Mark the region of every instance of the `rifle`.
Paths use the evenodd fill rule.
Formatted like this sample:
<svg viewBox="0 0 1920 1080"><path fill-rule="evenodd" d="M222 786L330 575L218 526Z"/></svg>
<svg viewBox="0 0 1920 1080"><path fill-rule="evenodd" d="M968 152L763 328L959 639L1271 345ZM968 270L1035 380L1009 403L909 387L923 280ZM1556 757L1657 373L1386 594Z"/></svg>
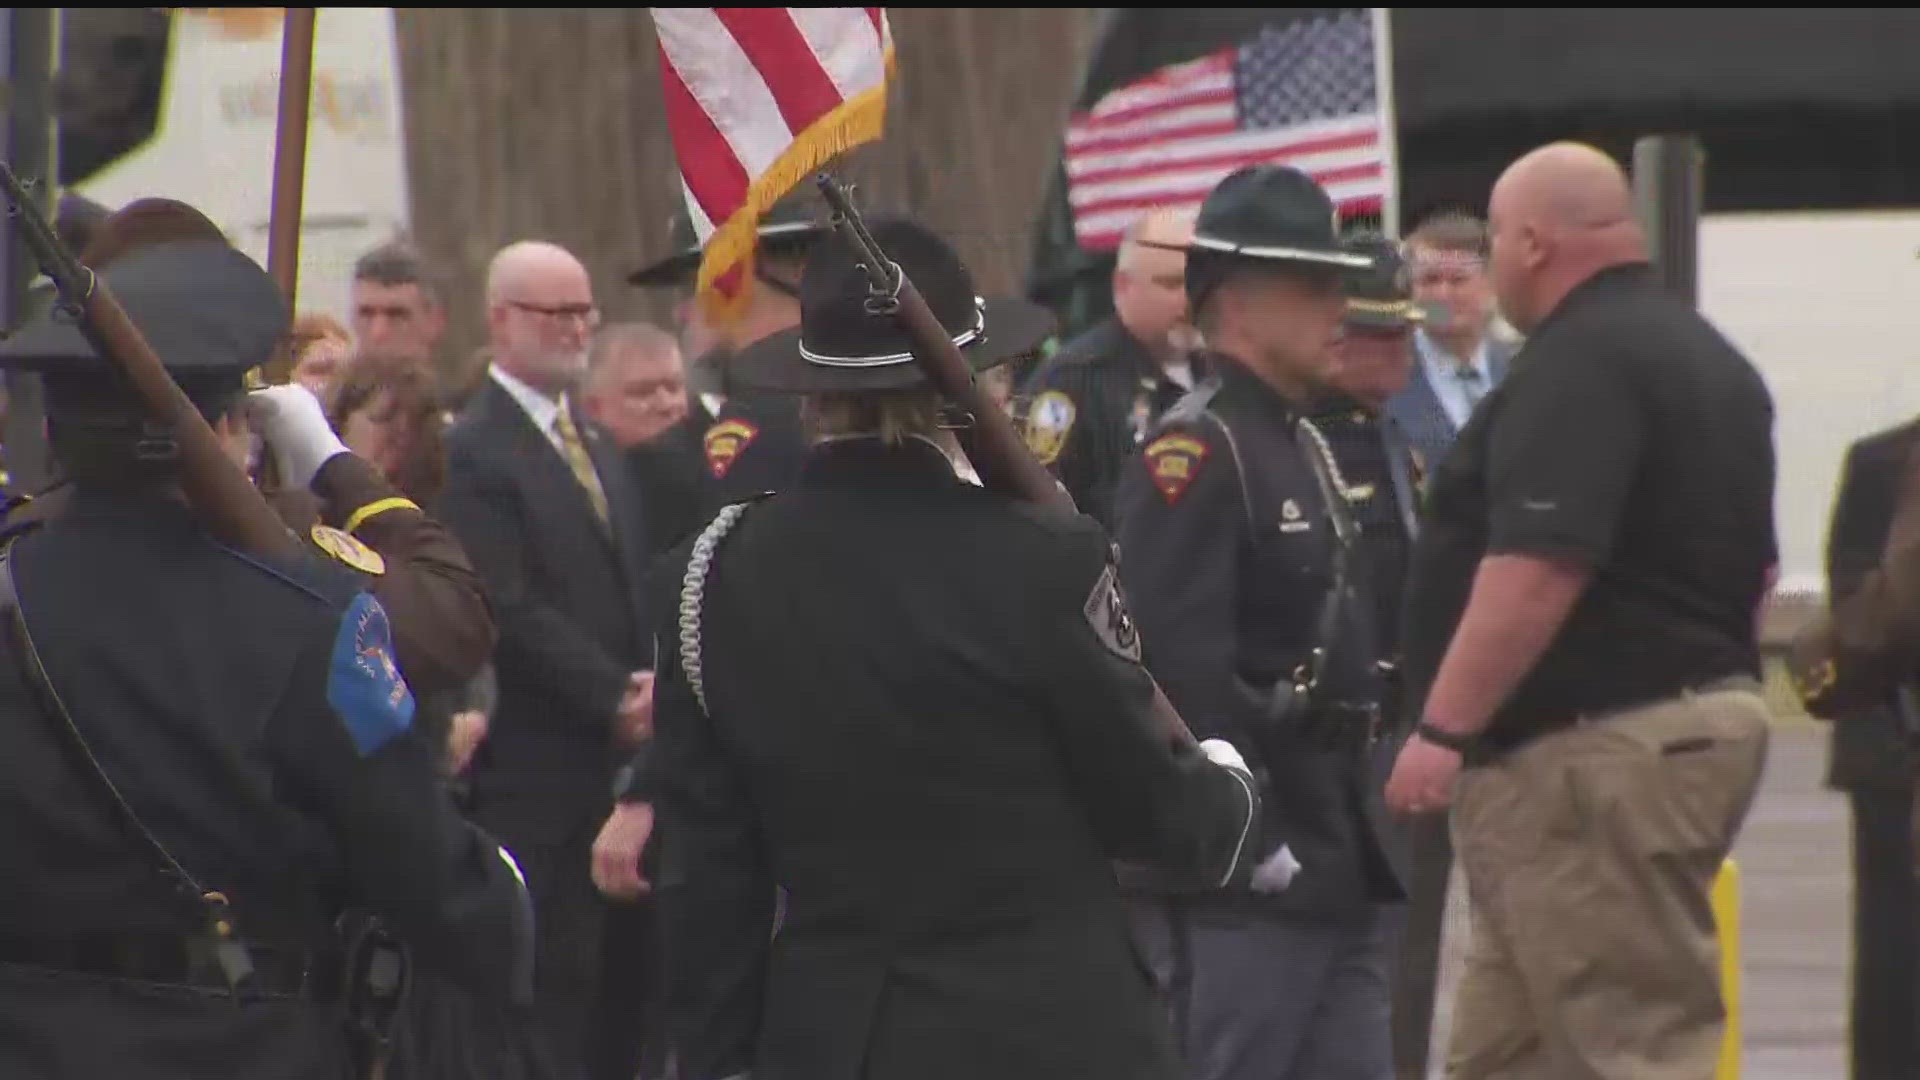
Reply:
<svg viewBox="0 0 1920 1080"><path fill-rule="evenodd" d="M833 211L830 224L850 242L869 278L868 310L875 314L890 314L910 336L914 357L936 389L970 416L972 438L964 450L984 486L1024 502L1071 511L1076 510L1070 495L1031 453L1004 412L994 405L975 381L970 367L902 268L881 252L840 181L823 172L816 181ZM1194 746L1197 742L1183 719L1156 683L1154 713L1166 735L1178 745Z"/></svg>
<svg viewBox="0 0 1920 1080"><path fill-rule="evenodd" d="M117 369L153 418L169 426L179 447L181 482L187 497L211 533L222 542L252 554L289 557L301 551L300 543L241 469L228 458L208 422L174 380L102 279L67 249L28 194L28 185L0 162L0 182L5 188L8 214L42 270L57 289L57 309L71 315L95 351Z"/></svg>

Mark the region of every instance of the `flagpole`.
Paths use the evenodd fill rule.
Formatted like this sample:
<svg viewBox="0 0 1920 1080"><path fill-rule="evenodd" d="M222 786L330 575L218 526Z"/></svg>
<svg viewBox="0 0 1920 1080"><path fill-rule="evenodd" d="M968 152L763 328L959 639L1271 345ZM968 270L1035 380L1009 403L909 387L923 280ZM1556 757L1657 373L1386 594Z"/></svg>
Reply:
<svg viewBox="0 0 1920 1080"><path fill-rule="evenodd" d="M303 205L316 9L287 8L284 15L282 53L268 251L268 270L280 285L290 305L296 301L298 278L298 258ZM291 348L283 349L263 372L268 384L288 382L294 358Z"/></svg>
<svg viewBox="0 0 1920 1080"><path fill-rule="evenodd" d="M1391 19L1390 8L1369 8L1374 42L1375 78L1381 128L1382 164L1385 187L1383 195L1381 229L1387 237L1398 239L1400 186L1396 115L1394 106Z"/></svg>

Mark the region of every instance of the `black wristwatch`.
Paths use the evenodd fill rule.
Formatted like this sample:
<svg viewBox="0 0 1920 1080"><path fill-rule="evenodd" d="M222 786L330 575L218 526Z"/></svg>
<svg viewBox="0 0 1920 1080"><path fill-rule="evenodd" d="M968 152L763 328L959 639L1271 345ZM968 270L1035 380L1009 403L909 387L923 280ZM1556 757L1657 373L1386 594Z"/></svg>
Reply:
<svg viewBox="0 0 1920 1080"><path fill-rule="evenodd" d="M1462 754L1473 744L1474 736L1455 733L1444 729L1423 718L1416 726L1415 730L1417 734L1428 742Z"/></svg>

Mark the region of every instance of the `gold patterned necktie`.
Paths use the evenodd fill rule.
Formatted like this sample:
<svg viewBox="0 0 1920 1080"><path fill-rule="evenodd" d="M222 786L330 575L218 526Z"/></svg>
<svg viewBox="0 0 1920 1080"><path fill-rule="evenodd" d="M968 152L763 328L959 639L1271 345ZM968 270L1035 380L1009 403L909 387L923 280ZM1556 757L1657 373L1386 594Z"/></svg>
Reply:
<svg viewBox="0 0 1920 1080"><path fill-rule="evenodd" d="M609 522L609 509L604 489L564 400L556 413L555 428L560 439L564 456L577 479L586 491L597 515L604 524Z"/></svg>

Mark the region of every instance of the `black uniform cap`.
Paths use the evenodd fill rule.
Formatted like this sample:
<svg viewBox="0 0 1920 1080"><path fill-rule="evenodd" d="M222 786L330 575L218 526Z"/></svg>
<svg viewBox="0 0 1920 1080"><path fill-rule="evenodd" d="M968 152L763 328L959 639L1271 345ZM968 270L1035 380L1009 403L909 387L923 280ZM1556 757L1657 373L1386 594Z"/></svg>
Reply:
<svg viewBox="0 0 1920 1080"><path fill-rule="evenodd" d="M765 252L803 254L814 241L831 231L825 203L808 183L774 204L763 216L757 230L760 248ZM670 219L668 236L675 253L628 275L629 284L643 288L662 288L691 283L697 275L703 253L689 213L682 204Z"/></svg>
<svg viewBox="0 0 1920 1080"><path fill-rule="evenodd" d="M1205 198L1196 218L1194 234L1188 246L1187 293L1196 308L1236 265L1287 265L1341 269L1364 268L1370 260L1345 248L1338 235L1338 210L1327 192L1306 173L1290 166L1266 164L1242 167L1223 178Z"/></svg>
<svg viewBox="0 0 1920 1080"><path fill-rule="evenodd" d="M1343 286L1346 296L1345 323L1356 328L1398 331L1419 325L1434 317L1436 309L1413 299L1412 273L1397 244L1380 233L1364 232L1348 237L1347 246L1350 251L1368 258L1370 263L1364 267L1351 267L1343 270Z"/></svg>
<svg viewBox="0 0 1920 1080"><path fill-rule="evenodd" d="M801 326L765 337L737 353L730 362L730 376L742 386L784 393L882 390L917 386L925 377L912 352L909 337L892 316L868 312L869 279L850 243L835 233L813 247L800 283ZM880 250L904 271L976 373L1034 351L1055 331L1052 313L1020 297L980 298L974 280L958 254L940 236L914 221L895 219L870 222L870 230Z"/></svg>
<svg viewBox="0 0 1920 1080"><path fill-rule="evenodd" d="M221 241L175 240L131 250L97 273L176 381L197 401L242 388L246 372L267 362L291 327L291 309L273 278L252 259ZM36 372L45 375L50 396L82 395L89 398L124 398L127 392L112 363L96 351L71 315L57 309L38 317L0 343L0 368Z"/></svg>

